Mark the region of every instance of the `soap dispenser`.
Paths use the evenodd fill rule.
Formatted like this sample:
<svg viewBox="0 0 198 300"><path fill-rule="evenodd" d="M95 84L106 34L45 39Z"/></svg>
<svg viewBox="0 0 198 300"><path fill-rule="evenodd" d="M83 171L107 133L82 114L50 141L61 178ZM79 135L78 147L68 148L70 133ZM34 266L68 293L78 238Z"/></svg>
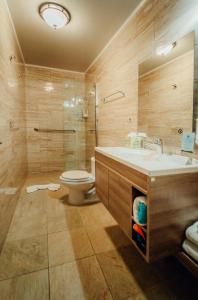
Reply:
<svg viewBox="0 0 198 300"><path fill-rule="evenodd" d="M143 148L144 139L146 138L146 134L145 133L141 133L131 132L128 135L128 141L129 147L135 149L139 149Z"/></svg>

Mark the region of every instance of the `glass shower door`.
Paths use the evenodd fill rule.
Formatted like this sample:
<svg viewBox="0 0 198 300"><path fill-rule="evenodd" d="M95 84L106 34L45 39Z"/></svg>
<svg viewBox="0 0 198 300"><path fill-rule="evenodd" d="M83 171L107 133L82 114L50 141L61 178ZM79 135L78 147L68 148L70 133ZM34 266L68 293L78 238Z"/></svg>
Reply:
<svg viewBox="0 0 198 300"><path fill-rule="evenodd" d="M94 81L84 77L79 79L67 80L67 88L65 91L65 97L63 102L63 106L64 114L63 112L64 126L64 158L65 170L78 170L76 169L91 171L91 157L94 156L94 151L96 143L96 101L95 85Z"/></svg>
<svg viewBox="0 0 198 300"><path fill-rule="evenodd" d="M85 162L86 160L85 155L86 139L85 128L84 107L85 103L84 94L84 80L78 80L70 80L68 83L67 97L65 99L63 103L64 113L64 150L65 166L65 170L85 169Z"/></svg>

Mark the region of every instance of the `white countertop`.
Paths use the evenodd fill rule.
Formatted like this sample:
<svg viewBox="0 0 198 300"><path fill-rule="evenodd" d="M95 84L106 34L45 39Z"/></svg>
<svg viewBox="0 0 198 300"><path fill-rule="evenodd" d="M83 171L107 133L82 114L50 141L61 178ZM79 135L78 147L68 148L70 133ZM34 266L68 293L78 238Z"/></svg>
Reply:
<svg viewBox="0 0 198 300"><path fill-rule="evenodd" d="M158 154L152 150L144 149L137 150L129 148L119 147L96 147L94 150L106 156L132 168L136 170L149 176L158 176L163 175L178 174L191 173L198 172L198 162L193 160L193 164L186 164L182 161L183 157L181 156L179 157L179 161L173 156L162 154ZM181 157L181 162L180 160Z"/></svg>

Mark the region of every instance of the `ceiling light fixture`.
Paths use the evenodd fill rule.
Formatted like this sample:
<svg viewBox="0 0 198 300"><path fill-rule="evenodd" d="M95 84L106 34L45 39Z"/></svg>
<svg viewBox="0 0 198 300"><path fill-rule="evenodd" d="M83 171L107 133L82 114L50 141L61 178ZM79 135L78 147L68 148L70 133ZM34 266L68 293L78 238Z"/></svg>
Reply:
<svg viewBox="0 0 198 300"><path fill-rule="evenodd" d="M39 8L39 13L42 19L50 26L55 29L61 28L68 24L70 22L71 18L71 16L68 10L59 4L50 2L51 3L43 3Z"/></svg>
<svg viewBox="0 0 198 300"><path fill-rule="evenodd" d="M169 54L176 45L176 42L174 42L174 43L159 47L158 49L157 47L157 52L156 50L157 55L165 55Z"/></svg>

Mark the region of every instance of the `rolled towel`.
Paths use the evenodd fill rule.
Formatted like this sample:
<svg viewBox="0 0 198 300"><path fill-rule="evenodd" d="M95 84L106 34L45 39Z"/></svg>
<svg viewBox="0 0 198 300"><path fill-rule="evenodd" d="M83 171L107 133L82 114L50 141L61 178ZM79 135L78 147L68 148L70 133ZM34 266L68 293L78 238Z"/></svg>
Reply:
<svg viewBox="0 0 198 300"><path fill-rule="evenodd" d="M186 229L186 238L193 243L198 246L198 221L195 222L195 223Z"/></svg>
<svg viewBox="0 0 198 300"><path fill-rule="evenodd" d="M185 239L182 245L183 248L188 255L198 262L198 246L197 246L190 241L186 239Z"/></svg>
<svg viewBox="0 0 198 300"><path fill-rule="evenodd" d="M134 199L133 208L133 213L134 221L138 224L142 225L146 225L147 221L147 214L146 197L144 196L139 196Z"/></svg>

